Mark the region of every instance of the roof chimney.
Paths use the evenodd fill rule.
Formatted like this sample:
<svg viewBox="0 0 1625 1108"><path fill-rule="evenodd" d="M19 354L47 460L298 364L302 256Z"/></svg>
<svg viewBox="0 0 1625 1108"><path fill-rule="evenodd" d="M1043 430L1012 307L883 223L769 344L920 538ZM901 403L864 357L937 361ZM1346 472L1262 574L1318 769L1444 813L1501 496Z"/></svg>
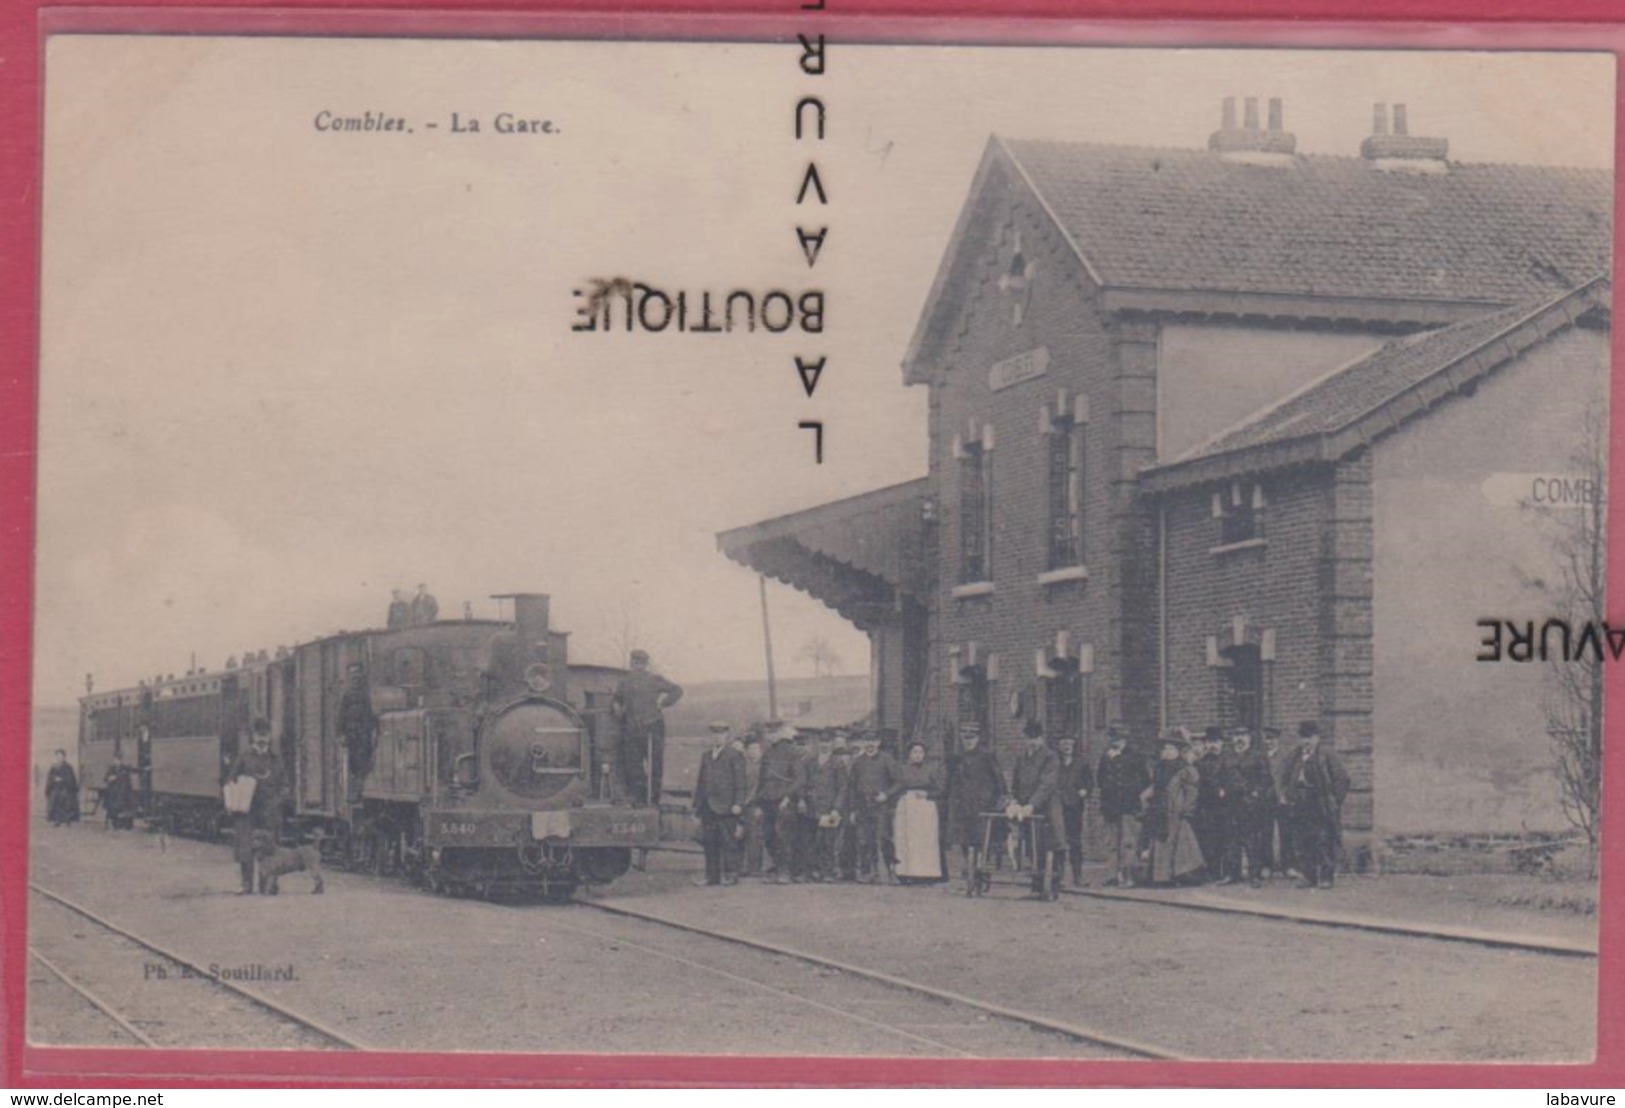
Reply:
<svg viewBox="0 0 1625 1108"><path fill-rule="evenodd" d="M1244 98L1243 124L1236 126L1235 96L1223 98L1220 129L1210 134L1208 148L1219 153L1224 160L1256 165L1281 166L1294 164L1295 135L1283 129L1282 101L1278 98L1268 99L1268 129L1260 126L1259 102L1257 97Z"/></svg>
<svg viewBox="0 0 1625 1108"><path fill-rule="evenodd" d="M1373 131L1361 144L1361 155L1379 170L1432 174L1448 172L1448 140L1442 137L1413 136L1409 133L1407 106L1401 103L1392 104L1392 127L1390 132L1387 104L1376 103L1373 110Z"/></svg>

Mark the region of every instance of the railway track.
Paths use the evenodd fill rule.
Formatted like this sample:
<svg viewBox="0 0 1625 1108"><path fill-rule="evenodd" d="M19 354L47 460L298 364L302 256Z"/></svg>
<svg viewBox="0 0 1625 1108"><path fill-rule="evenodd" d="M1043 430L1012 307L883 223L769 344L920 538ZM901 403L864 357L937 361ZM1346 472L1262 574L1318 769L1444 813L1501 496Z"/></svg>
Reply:
<svg viewBox="0 0 1625 1108"><path fill-rule="evenodd" d="M1407 923L1373 917L1338 915L1274 907L1108 891L1096 888L1081 889L1065 887L1058 890L1061 896L1192 912L1233 916L1329 929L1361 932L1526 952L1566 958L1597 959L1597 949L1584 943L1530 936L1511 935L1469 928ZM1014 888L1027 888L1027 878L995 877L992 884ZM670 854L701 856L698 849L680 846L665 846L652 849ZM951 883L956 890L960 885L957 880Z"/></svg>
<svg viewBox="0 0 1625 1108"><path fill-rule="evenodd" d="M1568 958L1597 959L1597 951L1584 944L1532 937L1509 935L1466 928L1403 923L1371 917L1341 916L1272 907L1145 895L1068 887L1057 890L1062 896L1094 900L1233 916L1337 930L1355 931L1439 942L1447 942ZM993 884L1014 887L1027 887L1026 879L996 878Z"/></svg>
<svg viewBox="0 0 1625 1108"><path fill-rule="evenodd" d="M250 1035L262 1042L289 1049L330 1050L365 1050L371 1048L240 983L225 978L171 950L122 927L64 895L30 881L31 891L92 927L102 943L101 958L127 958L131 951L119 947L138 947L148 959L140 976L144 979L154 976L154 967L163 972L158 981L126 990L128 997L111 998L105 988L92 989L58 958L49 957L32 944L28 954L53 976L144 1047L198 1047L195 1028L186 1031L177 1042L162 1042L163 1034L148 1033L167 1023L176 1011L202 1010L207 1017L211 1007L220 1018L235 1021L237 1036ZM201 991L232 997L232 1003L199 1004L198 997ZM139 1007L157 1011L156 1018L146 1018L132 1010ZM184 987L191 996L175 995Z"/></svg>
<svg viewBox="0 0 1625 1108"><path fill-rule="evenodd" d="M1102 1049L1126 1058L1184 1061L1185 1056L1168 1048L1120 1036L1102 1030L998 1004L894 975L847 963L788 946L676 920L622 906L582 900L576 905L604 914L634 920L797 961L901 992L929 999L995 1019L1021 1025L1074 1042ZM970 1052L938 1042L955 1055L972 1056Z"/></svg>

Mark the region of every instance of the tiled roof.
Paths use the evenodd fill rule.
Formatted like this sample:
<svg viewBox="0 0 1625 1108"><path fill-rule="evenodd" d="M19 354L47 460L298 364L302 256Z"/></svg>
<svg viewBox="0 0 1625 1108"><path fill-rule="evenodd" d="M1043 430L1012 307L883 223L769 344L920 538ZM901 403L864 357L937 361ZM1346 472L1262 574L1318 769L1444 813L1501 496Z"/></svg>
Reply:
<svg viewBox="0 0 1625 1108"><path fill-rule="evenodd" d="M1612 176L1608 171L1499 164L1452 164L1445 174L1382 171L1363 158L1309 155L1280 167L1239 164L1207 151L1003 139L1001 143L1104 285L1117 288L1513 304L1567 289L1610 267Z"/></svg>
<svg viewBox="0 0 1625 1108"><path fill-rule="evenodd" d="M1458 386L1485 373L1595 309L1607 310L1612 282L1600 275L1567 293L1502 309L1453 325L1396 339L1354 362L1320 378L1183 455L1144 473L1159 475L1151 484L1168 486L1171 473L1203 476L1203 462L1235 463L1248 455L1282 464L1333 458L1394 421L1381 419L1383 410L1409 396L1415 399L1403 414L1412 417ZM1446 380L1449 371L1460 368L1459 380Z"/></svg>

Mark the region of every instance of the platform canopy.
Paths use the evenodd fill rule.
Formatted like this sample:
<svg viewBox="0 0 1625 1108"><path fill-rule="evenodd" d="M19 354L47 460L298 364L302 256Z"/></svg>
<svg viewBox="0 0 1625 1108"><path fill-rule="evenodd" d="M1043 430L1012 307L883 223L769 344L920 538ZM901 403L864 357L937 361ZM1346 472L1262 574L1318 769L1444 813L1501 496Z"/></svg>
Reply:
<svg viewBox="0 0 1625 1108"><path fill-rule="evenodd" d="M730 559L815 597L864 631L895 622L906 604L923 602L926 579L923 546L928 478L920 478L717 534L718 548Z"/></svg>

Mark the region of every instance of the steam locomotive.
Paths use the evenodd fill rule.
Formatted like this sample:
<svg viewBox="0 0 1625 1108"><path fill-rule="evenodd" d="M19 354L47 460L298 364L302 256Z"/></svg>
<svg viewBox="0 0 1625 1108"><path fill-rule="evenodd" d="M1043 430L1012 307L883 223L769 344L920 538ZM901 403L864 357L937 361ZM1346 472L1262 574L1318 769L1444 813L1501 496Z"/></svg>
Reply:
<svg viewBox="0 0 1625 1108"><path fill-rule="evenodd" d="M161 680L81 698L79 750L82 779L99 784L118 759L130 766L139 813L175 833L219 834L226 822L221 784L255 718L268 720L286 783L284 835L319 838L336 862L381 873L399 873L433 890L486 896L529 895L564 900L582 884L608 883L628 871L635 851L656 845L660 825L657 805L613 798L595 752L617 725L609 709L622 669L568 664L568 634L550 628L548 596L511 593L514 621L454 620L398 629L335 634L268 657L262 652L234 669ZM339 729L339 706L348 680L363 680L379 724L373 767L360 782L352 782Z"/></svg>

